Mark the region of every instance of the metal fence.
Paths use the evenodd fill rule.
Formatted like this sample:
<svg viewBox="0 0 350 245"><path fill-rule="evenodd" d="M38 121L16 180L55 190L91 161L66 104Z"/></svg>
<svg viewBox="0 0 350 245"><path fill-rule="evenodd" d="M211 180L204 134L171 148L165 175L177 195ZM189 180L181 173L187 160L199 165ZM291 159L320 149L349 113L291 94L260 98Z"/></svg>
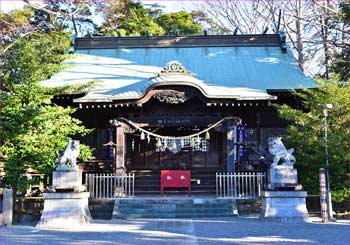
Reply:
<svg viewBox="0 0 350 245"><path fill-rule="evenodd" d="M118 175L106 173L94 173L92 174L86 174L86 183L87 189L90 193L91 198L98 199L110 199L134 197L135 175L136 174Z"/></svg>
<svg viewBox="0 0 350 245"><path fill-rule="evenodd" d="M263 189L265 185L265 173L232 173L227 172L223 173L218 172L220 173L216 173L216 194L218 198L224 198L247 199L254 199L260 197Z"/></svg>

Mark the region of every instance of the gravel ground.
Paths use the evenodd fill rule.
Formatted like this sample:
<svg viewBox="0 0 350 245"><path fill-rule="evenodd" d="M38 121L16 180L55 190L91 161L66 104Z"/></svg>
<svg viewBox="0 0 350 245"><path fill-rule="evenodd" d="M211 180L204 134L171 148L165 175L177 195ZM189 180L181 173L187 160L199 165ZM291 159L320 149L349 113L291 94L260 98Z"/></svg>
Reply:
<svg viewBox="0 0 350 245"><path fill-rule="evenodd" d="M3 244L350 244L350 220L344 220L326 224L322 224L319 219L315 218L309 223L289 223L269 222L260 220L254 217L228 217L224 218L173 219L141 219L119 220L94 220L90 225L67 229L54 229L40 230L35 228L35 223L15 225L11 227L1 227L0 235L0 243Z"/></svg>

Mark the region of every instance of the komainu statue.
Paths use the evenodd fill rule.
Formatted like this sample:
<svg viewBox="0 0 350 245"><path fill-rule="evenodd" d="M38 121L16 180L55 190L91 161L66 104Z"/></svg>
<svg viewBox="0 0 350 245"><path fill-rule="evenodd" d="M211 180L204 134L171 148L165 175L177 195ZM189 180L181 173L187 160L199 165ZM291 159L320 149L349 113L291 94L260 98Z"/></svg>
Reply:
<svg viewBox="0 0 350 245"><path fill-rule="evenodd" d="M58 169L67 169L66 163L69 162L72 169L78 169L78 167L76 163L76 160L80 153L80 144L78 140L70 140L68 144L62 153L58 154L58 156L55 162L57 170Z"/></svg>
<svg viewBox="0 0 350 245"><path fill-rule="evenodd" d="M281 165L288 166L292 168L296 161L295 157L291 154L294 152L294 148L287 150L281 140L281 137L269 137L268 140L269 153L273 155L273 161L271 165L271 169L277 166L280 161L282 161Z"/></svg>

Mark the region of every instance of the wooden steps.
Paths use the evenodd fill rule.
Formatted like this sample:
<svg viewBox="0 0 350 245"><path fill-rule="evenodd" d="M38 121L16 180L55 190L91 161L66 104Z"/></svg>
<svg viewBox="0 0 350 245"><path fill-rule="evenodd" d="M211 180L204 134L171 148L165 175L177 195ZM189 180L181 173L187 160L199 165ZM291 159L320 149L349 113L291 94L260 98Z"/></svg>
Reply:
<svg viewBox="0 0 350 245"><path fill-rule="evenodd" d="M135 196L150 195L160 195L160 170L135 170L130 172L135 174ZM216 185L215 181L216 175L217 170L206 169L204 170L191 170L191 187L193 196L200 195L209 195L213 196L216 195ZM165 195L187 195L187 188L165 188Z"/></svg>

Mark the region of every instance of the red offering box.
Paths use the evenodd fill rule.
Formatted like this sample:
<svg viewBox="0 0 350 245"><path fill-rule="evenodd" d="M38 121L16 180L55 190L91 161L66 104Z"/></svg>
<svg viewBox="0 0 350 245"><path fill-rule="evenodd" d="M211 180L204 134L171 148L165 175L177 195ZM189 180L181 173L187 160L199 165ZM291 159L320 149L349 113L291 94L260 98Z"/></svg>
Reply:
<svg viewBox="0 0 350 245"><path fill-rule="evenodd" d="M162 170L161 173L161 196L163 196L164 192L164 188L169 187L184 187L188 188L188 195L191 196L191 171L189 170Z"/></svg>

